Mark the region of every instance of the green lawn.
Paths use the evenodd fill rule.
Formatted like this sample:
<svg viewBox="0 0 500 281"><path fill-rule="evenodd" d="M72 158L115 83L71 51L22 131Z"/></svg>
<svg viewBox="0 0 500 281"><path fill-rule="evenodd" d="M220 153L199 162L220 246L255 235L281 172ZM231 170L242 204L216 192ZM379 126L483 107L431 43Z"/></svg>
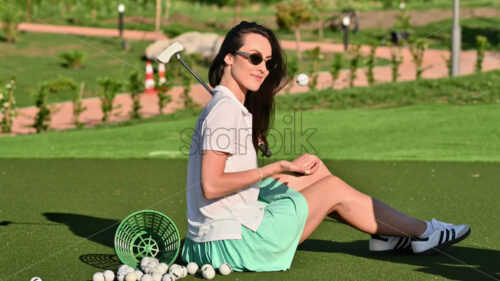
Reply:
<svg viewBox="0 0 500 281"><path fill-rule="evenodd" d="M90 280L94 272L117 268L118 262L113 249L113 235L118 223L129 214L138 210L151 209L159 211L170 217L178 227L182 238L186 235L187 228L184 191L187 160L167 160L17 159L1 159L0 164L0 189L4 192L0 199L0 262L2 266L0 280L27 280L36 275L45 280ZM468 239L446 250L446 255L419 257L408 255L373 257L368 254L368 235L329 219L325 220L307 241L300 246L289 271L268 273L235 273L226 277L218 275L216 280L432 280L488 280L487 274L495 277L499 276L500 240L497 201L500 164L496 163L460 163L393 161L326 161L327 167L350 184L408 214L423 219L437 218L449 222L470 224L473 232ZM187 280L200 280L189 276Z"/></svg>
<svg viewBox="0 0 500 281"><path fill-rule="evenodd" d="M373 109L321 110L299 112L281 111L276 114L275 129L271 130L269 138L271 149L277 158L293 158L303 153L309 152L318 154L322 158L331 159L394 160L410 159L415 160L477 161L496 162L500 161L500 128L496 120L500 120L500 104L466 105L431 104L404 107ZM0 157L7 158L188 158L190 139L197 117L193 116L188 118L168 121L157 120L128 126L104 127L93 129L79 130L0 138Z"/></svg>

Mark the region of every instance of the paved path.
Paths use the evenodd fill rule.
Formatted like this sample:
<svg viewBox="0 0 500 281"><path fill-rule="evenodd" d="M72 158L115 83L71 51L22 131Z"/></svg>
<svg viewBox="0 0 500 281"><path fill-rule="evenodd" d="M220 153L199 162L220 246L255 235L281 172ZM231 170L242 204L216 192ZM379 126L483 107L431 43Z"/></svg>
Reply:
<svg viewBox="0 0 500 281"><path fill-rule="evenodd" d="M118 36L116 30L96 28L42 25L34 24L21 24L20 28L25 31L34 32L43 32L62 33L95 36ZM434 79L448 76L448 71L443 56L448 57L450 52L442 50L426 50L423 64L427 69L421 77ZM72 121L72 106L70 102L55 104L56 112L52 115L51 130L63 130L73 128ZM80 117L80 121L90 126L101 124L102 113L100 107L100 102L98 98L91 98L83 101L84 106L88 108ZM14 134L22 134L33 133L35 129L29 128L37 111L35 107L19 109L19 115L14 121ZM415 80L415 68L408 48L402 50L403 62L399 69L399 81ZM115 105L121 104L121 108L112 114L116 115L110 118L110 122L116 122L129 119L128 113L131 109L131 100L127 94L117 95ZM142 110L140 112L143 117L150 117L159 114L156 95L148 94L142 94L141 99ZM462 75L474 73L476 51L464 51L461 55L460 71ZM333 44L310 42L302 42L303 51L319 46L323 52L343 52L343 46L339 44ZM194 84L191 89L190 94L196 102L204 106L209 101L211 97L201 85ZM500 69L500 53L488 52L483 65L483 71ZM182 108L181 87L176 87L170 91L174 101L166 107L165 112L170 113ZM138 31L124 31L125 36L130 39L153 40L160 38L158 33ZM391 82L391 66L375 67L374 72L377 83ZM327 73L320 73L317 88L322 89L332 87L331 75ZM333 86L338 89L348 87L348 71L342 71ZM367 81L364 69L358 69L355 86L367 86ZM376 57L390 58L390 47L378 47ZM308 92L308 87L300 87L296 84L291 88L291 93ZM284 49L295 49L295 41L280 41ZM368 53L369 47L363 45L361 52Z"/></svg>

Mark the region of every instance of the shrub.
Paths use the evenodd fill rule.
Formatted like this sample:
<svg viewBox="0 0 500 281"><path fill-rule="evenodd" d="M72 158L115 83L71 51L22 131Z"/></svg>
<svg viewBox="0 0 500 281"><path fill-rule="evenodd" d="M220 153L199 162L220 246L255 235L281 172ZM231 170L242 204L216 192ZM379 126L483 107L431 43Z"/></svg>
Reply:
<svg viewBox="0 0 500 281"><path fill-rule="evenodd" d="M352 47L349 53L350 53L350 70L349 83L350 87L354 87L354 82L357 77L357 70L359 66L359 62L361 57L360 50L361 45L352 45Z"/></svg>
<svg viewBox="0 0 500 281"><path fill-rule="evenodd" d="M53 93L68 92L72 92L73 96L77 90L76 82L71 78L65 77L61 77L51 81L42 82L39 87L38 92L34 94L35 105L38 109L33 126L38 133L45 131L49 128L51 118L51 114L53 110L49 107L48 102L49 94Z"/></svg>
<svg viewBox="0 0 500 281"><path fill-rule="evenodd" d="M367 67L366 73L367 81L369 85L373 85L375 82L374 72L374 68L376 61L375 52L376 54L376 49L378 48L378 44L377 42L373 42L370 46L370 51L366 61Z"/></svg>
<svg viewBox="0 0 500 281"><path fill-rule="evenodd" d="M103 88L99 95L101 102L101 107L103 114L102 121L107 123L109 119L109 114L114 110L120 108L120 106L113 107L113 102L116 95L122 88L122 83L114 79L107 77L98 78L98 84Z"/></svg>
<svg viewBox="0 0 500 281"><path fill-rule="evenodd" d="M82 82L79 87L79 91L74 90L72 95L73 111L73 124L74 124L76 128L80 128L84 126L84 124L78 121L81 114L82 113L88 108L83 106L82 105L82 95L83 97L85 83L83 82Z"/></svg>
<svg viewBox="0 0 500 281"><path fill-rule="evenodd" d="M48 82L42 82L39 86L38 92L34 94L34 99L35 105L38 109L34 122L32 126L36 131L38 133L45 131L49 128L49 125L51 117L51 111L48 106L48 102L49 84Z"/></svg>
<svg viewBox="0 0 500 281"><path fill-rule="evenodd" d="M426 39L421 39L414 42L413 41L411 45L410 43L410 50L416 69L416 80L420 79L421 75L425 69L423 68L422 67L424 54L426 49L427 49L427 44L425 40Z"/></svg>
<svg viewBox="0 0 500 281"><path fill-rule="evenodd" d="M144 82L142 78L141 77L141 73L140 73L136 71L129 75L128 88L130 92L130 96L132 100L133 104L132 105L132 109L129 113L132 119L139 119L140 117L139 110L142 108L140 104L140 94L145 91L144 90Z"/></svg>
<svg viewBox="0 0 500 281"><path fill-rule="evenodd" d="M21 19L18 13L11 8L8 7L4 9L3 8L1 20L3 22L2 27L2 29L5 39L6 42L11 43L15 42L17 35L18 30L17 29L19 23Z"/></svg>
<svg viewBox="0 0 500 281"><path fill-rule="evenodd" d="M171 71L166 71L165 76L165 83L161 83L161 84L157 82L156 85L155 89L157 90L158 100L158 105L160 114L163 114L164 107L169 104L172 100L172 98L167 92L172 88L173 84L173 72Z"/></svg>
<svg viewBox="0 0 500 281"><path fill-rule="evenodd" d="M400 74L399 73L399 66L400 66L402 62L401 49L401 44L399 44L395 47L390 45L390 43L388 43L391 49L391 60L392 78L392 82L396 82Z"/></svg>
<svg viewBox="0 0 500 281"><path fill-rule="evenodd" d="M311 63L310 67L311 79L311 80L308 86L309 86L310 91L316 88L318 79L318 63L322 55L321 56L321 51L319 47L315 47L315 48L306 52L306 53L310 59Z"/></svg>
<svg viewBox="0 0 500 281"><path fill-rule="evenodd" d="M476 36L476 44L477 52L476 65L475 69L476 73L480 73L482 70L482 63L483 63L486 50L489 46L490 45L488 40L487 37L481 35L477 35L479 36Z"/></svg>
<svg viewBox="0 0 500 281"><path fill-rule="evenodd" d="M332 77L332 82L331 86L332 88L334 87L334 83L337 79L340 73L340 71L343 65L343 61L344 57L343 53L335 53L334 55L334 59L332 64L332 68L330 72Z"/></svg>
<svg viewBox="0 0 500 281"><path fill-rule="evenodd" d="M59 54L59 57L63 59L63 61L62 65L68 68L81 68L83 65L85 61L86 57L86 52L79 50L74 50L70 51L67 51Z"/></svg>
<svg viewBox="0 0 500 281"><path fill-rule="evenodd" d="M14 95L15 87L15 78L11 78L13 79L3 87L0 87L0 127L0 131L4 133L12 133L13 118L17 115L16 110L16 104Z"/></svg>

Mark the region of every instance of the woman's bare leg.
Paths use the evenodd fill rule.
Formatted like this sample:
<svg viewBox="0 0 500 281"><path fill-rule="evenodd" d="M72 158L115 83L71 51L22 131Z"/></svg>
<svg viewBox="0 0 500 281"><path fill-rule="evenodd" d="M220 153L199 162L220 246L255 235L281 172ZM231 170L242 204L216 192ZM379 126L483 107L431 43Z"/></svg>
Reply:
<svg viewBox="0 0 500 281"><path fill-rule="evenodd" d="M309 207L309 211L307 221L301 237L300 243L307 239L328 214L334 217L338 214L342 220L357 229L370 234L376 234L398 236L419 236L426 230L426 223L408 216L394 209L379 201L356 190L337 177L333 176L328 176L307 187L300 191L307 201Z"/></svg>

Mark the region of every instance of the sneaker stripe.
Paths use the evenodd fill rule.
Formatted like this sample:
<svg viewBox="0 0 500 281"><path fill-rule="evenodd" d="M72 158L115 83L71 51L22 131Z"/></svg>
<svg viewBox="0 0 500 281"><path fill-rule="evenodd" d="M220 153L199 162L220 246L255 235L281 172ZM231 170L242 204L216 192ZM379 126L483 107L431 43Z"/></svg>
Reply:
<svg viewBox="0 0 500 281"><path fill-rule="evenodd" d="M438 245L439 244L443 243L442 240L444 236L444 231L441 231L440 233L440 237L438 241Z"/></svg>
<svg viewBox="0 0 500 281"><path fill-rule="evenodd" d="M403 241L404 243L405 237L400 237L397 244L396 243L395 249L400 249L400 247L402 243Z"/></svg>
<svg viewBox="0 0 500 281"><path fill-rule="evenodd" d="M411 239L408 237L407 236L405 240L406 240L402 247L403 248L409 248L409 247L411 244Z"/></svg>
<svg viewBox="0 0 500 281"><path fill-rule="evenodd" d="M456 229L452 229L452 240L455 240L456 235L455 230Z"/></svg>
<svg viewBox="0 0 500 281"><path fill-rule="evenodd" d="M443 242L444 244L447 240L448 242L449 236L450 238L450 233L449 229L446 229L446 237L444 241Z"/></svg>

